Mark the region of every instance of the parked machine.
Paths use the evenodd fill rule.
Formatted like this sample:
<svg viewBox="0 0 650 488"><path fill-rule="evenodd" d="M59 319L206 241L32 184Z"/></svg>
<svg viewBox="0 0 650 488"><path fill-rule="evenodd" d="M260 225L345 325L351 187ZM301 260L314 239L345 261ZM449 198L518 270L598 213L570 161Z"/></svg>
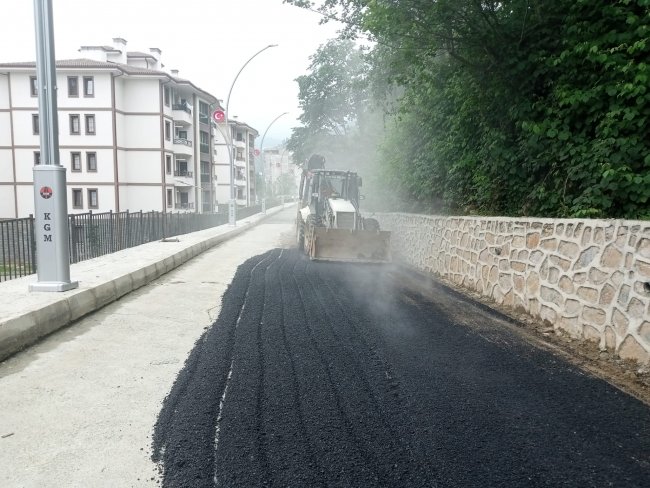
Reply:
<svg viewBox="0 0 650 488"><path fill-rule="evenodd" d="M376 219L362 217L359 209L361 197L359 189L362 185L362 179L355 172L324 169L324 159L320 156L312 156L301 176L298 213L296 219L296 232L298 249L303 249L306 255L315 260L321 260L378 263L390 262L390 232L381 231Z"/></svg>

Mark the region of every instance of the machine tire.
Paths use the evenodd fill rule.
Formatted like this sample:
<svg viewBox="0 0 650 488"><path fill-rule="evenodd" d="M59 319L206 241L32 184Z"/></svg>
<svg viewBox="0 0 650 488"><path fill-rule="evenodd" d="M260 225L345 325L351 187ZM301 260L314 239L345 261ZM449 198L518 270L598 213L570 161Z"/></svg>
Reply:
<svg viewBox="0 0 650 488"><path fill-rule="evenodd" d="M320 227L323 226L322 220L319 215L310 214L307 218L307 223L308 225L312 225L316 227Z"/></svg>
<svg viewBox="0 0 650 488"><path fill-rule="evenodd" d="M305 229L305 225L300 216L296 220L296 241L299 252L304 252Z"/></svg>
<svg viewBox="0 0 650 488"><path fill-rule="evenodd" d="M380 227L379 223L376 219L372 218L364 218L364 228L365 230L374 231L379 231Z"/></svg>

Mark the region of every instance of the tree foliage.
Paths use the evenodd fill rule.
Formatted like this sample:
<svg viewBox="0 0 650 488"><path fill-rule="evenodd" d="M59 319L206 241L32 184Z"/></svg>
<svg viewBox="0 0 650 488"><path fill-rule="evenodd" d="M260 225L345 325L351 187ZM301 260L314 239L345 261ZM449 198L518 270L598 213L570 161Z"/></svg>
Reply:
<svg viewBox="0 0 650 488"><path fill-rule="evenodd" d="M347 143L359 135L360 126L363 122L365 107L367 103L367 76L368 66L363 59L363 53L349 40L333 40L321 46L311 58L308 74L297 78L300 106L302 113L299 119L303 126L295 129L287 145L294 153L294 160L305 161L313 152L320 152L326 156L335 155L340 158L347 150Z"/></svg>
<svg viewBox="0 0 650 488"><path fill-rule="evenodd" d="M367 35L375 42L372 52L355 60L359 73L345 88L345 96L325 83L328 78L315 69L326 68L327 50L316 54L311 75L320 81L313 86L302 79L301 94L305 101L305 128L294 133L293 143L307 140L300 131L308 131L310 136L336 134L340 141L351 139L360 108L381 106L389 120L388 130L381 132L381 161L396 189L424 206L441 205L453 212L476 212L486 214L650 218L650 68L650 0L502 0L326 0L317 4L302 0L286 0L290 3L320 11L325 19L340 19L346 26L342 36ZM317 115L327 105L338 117ZM328 102L319 107L317 100Z"/></svg>

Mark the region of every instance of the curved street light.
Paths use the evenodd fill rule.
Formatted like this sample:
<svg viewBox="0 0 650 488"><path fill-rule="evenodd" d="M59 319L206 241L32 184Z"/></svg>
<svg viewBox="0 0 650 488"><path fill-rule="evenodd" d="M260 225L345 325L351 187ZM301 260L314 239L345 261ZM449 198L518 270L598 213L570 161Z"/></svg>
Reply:
<svg viewBox="0 0 650 488"><path fill-rule="evenodd" d="M249 58L238 71L230 87L226 103L225 112L226 132L228 132L228 137L227 141L229 158L230 174L230 194L231 198L229 204L229 223L232 227L236 225L236 200L234 180L233 144L232 131L230 130L229 117L229 103L233 88L239 76L245 67L257 56L269 48L277 47L277 44L270 44L258 51Z"/></svg>
<svg viewBox="0 0 650 488"><path fill-rule="evenodd" d="M264 183L264 197L262 200L262 207L264 213L265 211L265 201L267 193L266 187L265 166L264 145L264 141L267 133L270 128L277 120L283 116L288 114L290 112L284 112L279 115L272 120L267 127L264 133L261 141L260 152L262 159L262 175Z"/></svg>

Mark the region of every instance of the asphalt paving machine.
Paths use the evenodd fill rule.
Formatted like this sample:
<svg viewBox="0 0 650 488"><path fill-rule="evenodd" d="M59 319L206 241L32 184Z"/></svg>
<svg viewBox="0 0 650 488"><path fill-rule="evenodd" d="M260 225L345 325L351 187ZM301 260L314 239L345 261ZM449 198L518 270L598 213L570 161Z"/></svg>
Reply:
<svg viewBox="0 0 650 488"><path fill-rule="evenodd" d="M378 220L371 218L365 218L361 215L359 203L362 198L358 190L362 185L362 179L356 172L325 169L323 156L313 155L303 170L300 183L299 206L296 219L296 235L298 248L304 250L305 254L312 260L376 263L390 262L390 232L380 230Z"/></svg>

